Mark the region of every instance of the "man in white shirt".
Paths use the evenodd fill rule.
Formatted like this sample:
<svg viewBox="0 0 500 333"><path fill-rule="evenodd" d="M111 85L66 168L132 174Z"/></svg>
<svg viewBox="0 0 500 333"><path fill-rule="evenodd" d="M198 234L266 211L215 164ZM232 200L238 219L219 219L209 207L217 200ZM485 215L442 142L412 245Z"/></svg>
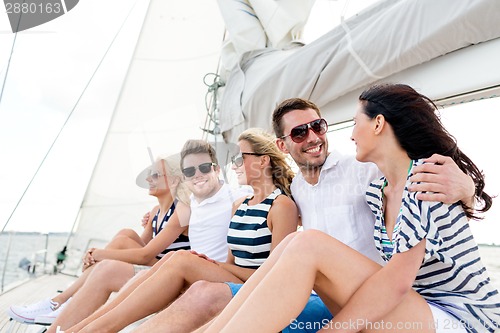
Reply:
<svg viewBox="0 0 500 333"><path fill-rule="evenodd" d="M184 178L183 182L191 192L189 208L183 204L182 209L176 208L174 218L169 221L163 232L170 232L178 230L177 235L188 227L191 249L207 256L211 259L224 262L228 253L227 235L232 214L233 202L247 195L248 191L233 189L219 178L220 169L214 148L208 142L201 140L188 140L181 151L180 166ZM137 277L122 288L115 299L100 307L107 299L112 289L106 287L105 277L110 271L104 271L97 277L91 274L85 284L75 295L73 299L47 331L49 333L58 332L61 328L70 332L81 329L87 324L108 312L143 282L169 258L167 254L163 259L152 266L150 270ZM82 304L86 305L86 311L82 311ZM93 306L88 306L88 302Z"/></svg>
<svg viewBox="0 0 500 333"><path fill-rule="evenodd" d="M373 229L374 217L366 202L365 194L370 182L381 176L374 164L356 162L354 156L345 157L336 152L329 153L326 133L328 124L321 117L319 109L311 101L296 98L283 101L273 112L273 129L278 139L276 143L282 151L291 155L300 171L291 184L292 194L299 209L304 229L318 229L338 239L378 263L382 262L376 250L373 238ZM185 294L176 301L167 309L140 326L136 332L189 332L205 323L224 308L238 290L230 290L226 284L201 281L192 285ZM474 191L472 180L459 169L451 160L441 156L434 156L429 160L443 165L426 164L412 180L416 182L428 182L417 186L412 190L435 192L434 194L423 195L422 200L454 202L462 199L471 202ZM331 314L318 296L313 294L304 310L283 332L315 332L331 319Z"/></svg>

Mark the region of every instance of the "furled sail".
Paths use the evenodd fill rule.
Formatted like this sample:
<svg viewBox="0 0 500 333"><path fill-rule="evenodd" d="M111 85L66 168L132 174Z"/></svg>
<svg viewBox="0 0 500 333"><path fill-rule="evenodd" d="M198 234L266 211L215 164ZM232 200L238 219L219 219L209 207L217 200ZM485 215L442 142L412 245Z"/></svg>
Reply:
<svg viewBox="0 0 500 333"><path fill-rule="evenodd" d="M344 22L317 40L306 46L288 44L288 48L264 47L246 51L232 68L220 104L221 128L227 140L234 141L240 131L248 127L261 127L270 129L270 114L277 103L289 97L302 97L314 101L324 112L326 118L332 122L344 121L352 117L355 105L342 109L336 101L341 96L379 80L388 79L394 74L463 48L497 39L500 35L500 2L493 0L446 0L440 1L384 0ZM234 18L226 22L230 39L234 33L244 29L237 24L245 24L248 20ZM443 88L430 92L419 84L431 98L443 98ZM481 77L473 80L478 85L469 89L483 89L486 80ZM249 14L235 9L231 17L242 17ZM448 91L462 80L446 83ZM498 86L500 79L498 73L493 80ZM493 54L498 57L498 47L495 46ZM349 97L355 103L357 95ZM486 55L491 54L491 50L480 54ZM425 79L431 82L432 74ZM473 62L481 62L478 57ZM460 94L461 87L455 92ZM405 81L412 81L407 77Z"/></svg>

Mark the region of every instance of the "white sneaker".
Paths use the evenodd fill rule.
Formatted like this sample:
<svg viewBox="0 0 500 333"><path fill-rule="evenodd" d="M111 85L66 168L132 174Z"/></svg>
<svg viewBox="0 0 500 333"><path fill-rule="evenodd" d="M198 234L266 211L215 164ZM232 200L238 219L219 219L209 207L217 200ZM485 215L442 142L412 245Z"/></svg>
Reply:
<svg viewBox="0 0 500 333"><path fill-rule="evenodd" d="M40 325L44 325L49 326L54 322L57 317L62 311L65 306L72 300L71 296L66 302L61 304L57 309L47 314L44 314L36 316L34 320L34 323ZM64 331L59 331L62 332Z"/></svg>
<svg viewBox="0 0 500 333"><path fill-rule="evenodd" d="M8 314L12 319L22 323L33 324L36 317L41 315L50 313L56 309L59 304L56 302L54 302L49 298L36 303L31 305L25 306L10 306L7 311Z"/></svg>
<svg viewBox="0 0 500 333"><path fill-rule="evenodd" d="M65 306L66 306L67 303L68 302L64 303L55 310L47 314L44 314L36 316L34 320L34 323L40 325L51 325L62 311Z"/></svg>

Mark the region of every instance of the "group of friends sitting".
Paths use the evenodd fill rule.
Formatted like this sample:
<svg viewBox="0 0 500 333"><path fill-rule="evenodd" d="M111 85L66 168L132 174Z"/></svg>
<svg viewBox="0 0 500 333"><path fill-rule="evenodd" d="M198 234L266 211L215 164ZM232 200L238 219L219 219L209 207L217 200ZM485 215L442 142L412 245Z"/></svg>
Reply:
<svg viewBox="0 0 500 333"><path fill-rule="evenodd" d="M244 131L238 138L239 153L232 157L232 167L240 185L249 185L251 192L221 182L219 162L213 147L203 140L187 140L179 157L159 157L148 171L149 194L157 198L158 203L143 219L142 235L128 229L120 231L104 249L92 248L86 252L81 276L67 289L54 297L31 305L11 306L7 311L13 319L26 323L50 324L47 332L86 333L117 332L137 321L146 318L133 332L253 332L494 332L500 328L500 295L491 283L468 224L491 207L492 198L484 192L484 175L462 151L440 122L433 102L407 85L385 84L370 87L360 95L351 138L356 144L356 156L344 156L329 147L327 136L328 124L314 103L300 98L287 99L277 106L272 117L273 135L256 128ZM299 170L296 176L287 162L287 154L293 159Z"/></svg>

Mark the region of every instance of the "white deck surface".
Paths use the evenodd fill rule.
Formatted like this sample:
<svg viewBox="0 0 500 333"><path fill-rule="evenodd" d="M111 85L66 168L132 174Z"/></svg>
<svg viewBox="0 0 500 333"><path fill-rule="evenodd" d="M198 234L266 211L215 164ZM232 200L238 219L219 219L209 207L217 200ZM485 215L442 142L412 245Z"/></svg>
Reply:
<svg viewBox="0 0 500 333"><path fill-rule="evenodd" d="M35 278L0 295L0 333L31 333L40 332L44 326L34 325L27 325L18 323L14 321L9 321L6 311L10 305L21 305L35 303L45 298L55 296L59 290L63 290L77 278L61 274L55 275L45 275L38 278Z"/></svg>

